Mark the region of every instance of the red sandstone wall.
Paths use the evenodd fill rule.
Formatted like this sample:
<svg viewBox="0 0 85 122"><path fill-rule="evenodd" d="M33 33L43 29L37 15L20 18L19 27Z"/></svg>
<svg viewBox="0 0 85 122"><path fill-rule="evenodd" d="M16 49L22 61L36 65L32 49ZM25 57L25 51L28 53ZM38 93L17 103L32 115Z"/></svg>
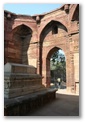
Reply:
<svg viewBox="0 0 85 122"><path fill-rule="evenodd" d="M31 29L32 29L32 34L30 38L31 43L33 43L37 41L37 30L36 32L37 28L36 30L37 27L35 22L32 18L26 17L23 18L22 15L20 18L20 16L15 18L15 20L11 15L11 18L9 19L7 18L7 14L5 14L4 31L5 29L4 33L5 32L4 34L5 38L4 36L5 43L4 41L5 47L5 52L4 50L5 56L5 64L6 62L21 63L25 61L22 61L22 52L24 52L25 48L27 49L25 53L26 53L27 53L29 46L30 45L26 45L29 43L25 42L23 45L25 46L22 48L22 42L19 36L16 36L16 33L13 32L17 30L14 30L20 25L25 25ZM27 58L27 56L23 57L26 58ZM27 61L26 61L27 63L29 62ZM13 16L15 16L14 14ZM24 54L26 55L28 54ZM28 40L29 42L29 39Z"/></svg>

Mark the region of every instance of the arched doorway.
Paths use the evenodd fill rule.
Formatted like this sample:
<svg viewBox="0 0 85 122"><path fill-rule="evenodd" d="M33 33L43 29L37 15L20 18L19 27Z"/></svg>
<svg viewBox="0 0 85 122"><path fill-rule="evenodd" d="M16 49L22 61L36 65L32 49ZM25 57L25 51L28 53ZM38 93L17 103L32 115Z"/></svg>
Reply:
<svg viewBox="0 0 85 122"><path fill-rule="evenodd" d="M66 54L66 49L67 51L66 47L69 46L69 43L67 43L68 38L67 34L67 30L66 28L62 23L55 21L52 20L51 22L47 24L45 28L43 30L40 36L40 52L39 50L40 54L39 52L40 68L39 66L40 70L39 68L40 73L42 76L43 77L42 82L45 86L49 87L50 85L50 60L51 56L54 52L60 50L58 49L62 49Z"/></svg>
<svg viewBox="0 0 85 122"><path fill-rule="evenodd" d="M59 49L59 50L54 52L51 56L50 61L50 77L51 75L50 82L50 86L52 87L56 87L61 89L65 89L66 87L66 61L65 54L63 50Z"/></svg>
<svg viewBox="0 0 85 122"><path fill-rule="evenodd" d="M61 53L61 49L59 47L55 47L51 49L48 54L46 60L46 81L47 85L45 85L49 87L51 84L52 82L54 85L57 85L57 81L58 83L61 82L60 83L64 81L66 82L66 71L63 70L66 70L66 64L65 57L62 53L61 55L60 51ZM58 52L59 52L59 54L57 54L58 57L56 58L55 56L55 62L53 61L52 63L56 63L54 64L56 65L52 65L51 66L51 61L54 60L52 56L53 56L54 52L56 56L56 53ZM58 86L54 86L56 87ZM60 81L59 80L60 78Z"/></svg>
<svg viewBox="0 0 85 122"><path fill-rule="evenodd" d="M27 52L29 47L30 42L32 35L32 30L28 27L25 25L23 24L18 26L12 30L13 36L12 41L14 42L15 48L16 49L15 52L16 52L15 55L16 63L27 64L29 63L28 60Z"/></svg>

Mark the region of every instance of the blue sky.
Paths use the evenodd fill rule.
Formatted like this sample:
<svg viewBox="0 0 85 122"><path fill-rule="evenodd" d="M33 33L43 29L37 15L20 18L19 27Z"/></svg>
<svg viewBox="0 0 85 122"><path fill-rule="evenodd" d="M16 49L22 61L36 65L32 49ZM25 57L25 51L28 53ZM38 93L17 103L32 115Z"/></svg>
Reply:
<svg viewBox="0 0 85 122"><path fill-rule="evenodd" d="M29 3L30 4L25 3L27 4L21 3L23 4L14 3L16 4L11 3L13 4L4 4L4 10L7 10L14 13L19 14L32 15L38 14L42 14L46 12L49 12L58 8L62 6L62 4L50 4L52 3L46 4L47 3L43 4L40 4L42 3L38 4L37 3L33 4Z"/></svg>

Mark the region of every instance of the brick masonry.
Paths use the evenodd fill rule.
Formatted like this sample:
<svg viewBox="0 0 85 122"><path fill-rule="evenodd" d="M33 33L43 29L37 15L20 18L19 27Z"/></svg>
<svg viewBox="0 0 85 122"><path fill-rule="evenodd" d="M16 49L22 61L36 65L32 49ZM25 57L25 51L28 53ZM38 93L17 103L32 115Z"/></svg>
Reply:
<svg viewBox="0 0 85 122"><path fill-rule="evenodd" d="M6 11L4 11L4 55L5 53L4 61L5 65L8 62L14 63L27 64L32 65L37 68L37 73L43 76L42 82L45 86L49 87L50 83L50 58L53 53L59 49L61 49L64 51L66 58L66 76L67 90L69 90L72 92L79 92L79 5L77 4L65 4L60 8L45 14L37 15L33 16L19 15Z"/></svg>

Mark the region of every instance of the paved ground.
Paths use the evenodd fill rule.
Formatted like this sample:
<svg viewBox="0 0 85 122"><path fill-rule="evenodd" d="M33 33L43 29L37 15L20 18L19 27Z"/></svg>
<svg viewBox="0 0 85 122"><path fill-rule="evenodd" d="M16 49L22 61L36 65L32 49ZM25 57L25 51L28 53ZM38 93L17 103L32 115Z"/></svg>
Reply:
<svg viewBox="0 0 85 122"><path fill-rule="evenodd" d="M56 100L52 101L54 102L49 103L43 107L30 114L29 116L79 116L79 95L78 95L67 93L65 89L61 90L63 89L61 89L57 91L56 96Z"/></svg>

